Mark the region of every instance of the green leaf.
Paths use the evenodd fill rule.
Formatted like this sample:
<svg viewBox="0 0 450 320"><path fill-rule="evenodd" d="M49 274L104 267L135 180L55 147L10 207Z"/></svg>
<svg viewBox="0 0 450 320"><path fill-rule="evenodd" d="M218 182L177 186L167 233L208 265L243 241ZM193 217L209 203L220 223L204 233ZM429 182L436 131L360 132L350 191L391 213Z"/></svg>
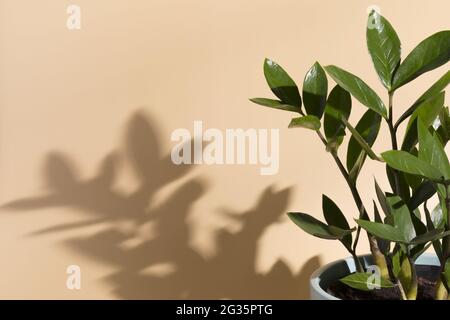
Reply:
<svg viewBox="0 0 450 320"><path fill-rule="evenodd" d="M387 200L384 192L382 191L377 182L375 178L375 188L377 197L382 209L386 216L387 216L391 215L390 208L387 203Z"/></svg>
<svg viewBox="0 0 450 320"><path fill-rule="evenodd" d="M417 119L420 118L426 127L431 126L435 120L439 115L444 105L445 92L441 92L424 101L414 112L411 116L407 126L406 131L405 137L401 149L407 151L411 151L416 144L418 140L417 123Z"/></svg>
<svg viewBox="0 0 450 320"><path fill-rule="evenodd" d="M443 175L439 171L439 170L430 165L426 162L404 151L390 150L392 151L387 151L381 154L382 158L393 168L403 172L416 175L433 180L440 180Z"/></svg>
<svg viewBox="0 0 450 320"><path fill-rule="evenodd" d="M420 180L419 184L422 179L422 178L415 176L411 175L407 175L392 168L388 165L386 165L386 172L388 179L390 185L393 192L394 193L399 195L407 202L410 198L410 186L407 179L411 179L412 176L415 179ZM395 175L397 175L397 178L398 184L397 186Z"/></svg>
<svg viewBox="0 0 450 320"><path fill-rule="evenodd" d="M342 117L342 121L346 126L352 134L352 136L360 145L364 151L368 154L371 159L381 161L380 159L374 152L366 141L359 133L345 118L346 117Z"/></svg>
<svg viewBox="0 0 450 320"><path fill-rule="evenodd" d="M327 78L325 72L321 66L317 61L310 69L307 73L304 79L303 88L303 103L305 107L306 113L316 116L320 119L322 116L325 108L327 96L328 84Z"/></svg>
<svg viewBox="0 0 450 320"><path fill-rule="evenodd" d="M391 89L393 75L400 62L401 52L401 46L399 38L390 23L374 9L369 16L368 25L366 33L367 44L374 66L383 85L390 91Z"/></svg>
<svg viewBox="0 0 450 320"><path fill-rule="evenodd" d="M358 219L354 221L356 221L358 225L374 236L387 240L395 242L403 243L407 243L407 239L404 238L400 230L393 226L386 224L368 221L366 220Z"/></svg>
<svg viewBox="0 0 450 320"><path fill-rule="evenodd" d="M291 128L296 128L298 127L305 128L313 130L319 130L321 126L320 120L315 116L311 115L306 115L306 116L295 118L292 119L288 127Z"/></svg>
<svg viewBox="0 0 450 320"><path fill-rule="evenodd" d="M430 181L426 180L424 180L414 191L414 192L408 203L408 206L411 211L414 210L427 200L431 198L436 192L436 187L434 183Z"/></svg>
<svg viewBox="0 0 450 320"><path fill-rule="evenodd" d="M378 287L374 286L377 285L371 281L373 278L373 274L369 273L353 273L340 279L341 282L355 289L366 291L383 288L389 288L394 287L394 284L388 280L380 278L380 282Z"/></svg>
<svg viewBox="0 0 450 320"><path fill-rule="evenodd" d="M393 86L392 90L398 89L400 87L413 80L425 72L432 70L446 63L450 58L450 30L446 30L434 34L424 40L416 46L400 65L395 73L393 80Z"/></svg>
<svg viewBox="0 0 450 320"><path fill-rule="evenodd" d="M298 113L300 110L300 108L294 106L283 104L281 101L277 100L270 99L264 98L253 98L249 100L251 101L259 105L260 105L276 109L287 111L296 112Z"/></svg>
<svg viewBox="0 0 450 320"><path fill-rule="evenodd" d="M438 240L449 235L450 235L450 231L445 231L445 232L441 229L435 229L433 230L428 232L424 234L418 236L414 238L409 242L414 245L421 244Z"/></svg>
<svg viewBox="0 0 450 320"><path fill-rule="evenodd" d="M394 127L396 128L405 120L425 101L436 95L445 89L450 82L450 71L448 71L437 81L424 93L420 96L408 110L404 112L400 118L397 121Z"/></svg>
<svg viewBox="0 0 450 320"><path fill-rule="evenodd" d="M373 199L374 215L374 221L378 223L382 223L383 221L382 219L379 211L375 201Z"/></svg>
<svg viewBox="0 0 450 320"><path fill-rule="evenodd" d="M436 135L432 135L419 117L418 122L419 151L419 159L423 160L439 170L443 174L446 179L450 179L450 164L444 149Z"/></svg>
<svg viewBox="0 0 450 320"><path fill-rule="evenodd" d="M439 114L439 126L436 130L437 134L439 135L439 139L441 139L443 146L447 145L448 141L450 141L450 115L447 107L444 108L443 107L441 111Z"/></svg>
<svg viewBox="0 0 450 320"><path fill-rule="evenodd" d="M446 287L449 288L450 288L450 258L447 258L446 262L445 260L444 270L443 274L446 281Z"/></svg>
<svg viewBox="0 0 450 320"><path fill-rule="evenodd" d="M323 239L334 240L341 239L352 232L354 230L344 230L340 228L332 226L332 227L329 226L311 216L304 213L297 213L291 212L287 214L291 220L304 231L310 234Z"/></svg>
<svg viewBox="0 0 450 320"><path fill-rule="evenodd" d="M371 110L367 110L354 129L361 135L370 147L373 145L375 141L379 131L381 123L381 118L378 114ZM352 180L356 180L357 177L366 157L366 153L353 136L350 139L348 146L346 163L348 171L351 172L351 176Z"/></svg>
<svg viewBox="0 0 450 320"><path fill-rule="evenodd" d="M325 194L322 197L322 205L323 213L325 220L330 226L334 226L344 230L350 230L350 227L344 215L337 205L329 198ZM352 242L352 235L350 234L342 238L342 242L347 248L351 248Z"/></svg>
<svg viewBox="0 0 450 320"><path fill-rule="evenodd" d="M325 67L326 72L334 79L336 83L349 92L361 103L385 118L387 118L387 110L384 104L377 94L362 80L358 77L336 66L331 65Z"/></svg>
<svg viewBox="0 0 450 320"><path fill-rule="evenodd" d="M449 109L450 108L446 107L441 110L441 111L439 115L439 126L436 131L438 134L444 146L447 144L450 139L450 118Z"/></svg>
<svg viewBox="0 0 450 320"><path fill-rule="evenodd" d="M328 142L336 141L341 137L345 136L345 126L342 122L342 118L348 119L350 115L352 103L350 94L348 92L338 85L336 85L332 90L329 96L325 107L324 124L324 131Z"/></svg>
<svg viewBox="0 0 450 320"><path fill-rule="evenodd" d="M424 205L424 210L426 219L427 227L428 231L432 231L435 230L437 225L435 225L430 213L427 207L425 206ZM440 241L433 241L432 243L436 254L440 260L442 259L443 255L442 245Z"/></svg>
<svg viewBox="0 0 450 320"><path fill-rule="evenodd" d="M386 255L389 253L390 249L390 242L388 241L377 237L377 241L379 248L382 253ZM382 219L376 204L374 200L373 202L374 210L374 221L378 223L382 223L383 220Z"/></svg>
<svg viewBox="0 0 450 320"><path fill-rule="evenodd" d="M265 58L264 65L264 74L266 79L269 86L273 92L283 103L300 108L302 104L300 94L298 88L295 83L289 75L285 72L283 68L273 61Z"/></svg>
<svg viewBox="0 0 450 320"><path fill-rule="evenodd" d="M387 204L392 215L393 216L394 226L402 235L402 238L408 242L416 236L416 232L415 227L413 223L411 213L406 205L402 199L399 196L393 195L387 197Z"/></svg>
<svg viewBox="0 0 450 320"><path fill-rule="evenodd" d="M445 208L445 204L444 203L442 204L437 204L431 213L431 219L435 228L439 228L440 227L444 224L445 220L445 215L443 212L442 208Z"/></svg>
<svg viewBox="0 0 450 320"><path fill-rule="evenodd" d="M400 173L404 180L408 189L408 195L409 193L409 187L414 191L419 187L423 180L422 178L417 176L403 173ZM418 157L418 152L419 154L417 147L413 147L409 152L413 155ZM409 201L409 196L408 198L403 198L408 201Z"/></svg>

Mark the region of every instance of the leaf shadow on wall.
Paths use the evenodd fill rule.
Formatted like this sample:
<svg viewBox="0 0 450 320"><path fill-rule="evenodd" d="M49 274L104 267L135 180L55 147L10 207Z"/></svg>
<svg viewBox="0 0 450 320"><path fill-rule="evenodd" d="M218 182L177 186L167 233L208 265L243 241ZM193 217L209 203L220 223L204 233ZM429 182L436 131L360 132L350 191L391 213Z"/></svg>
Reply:
<svg viewBox="0 0 450 320"><path fill-rule="evenodd" d="M44 177L49 191L46 195L15 200L3 207L19 211L56 207L67 207L74 208L88 218L76 222L50 226L31 234L37 236L64 231L85 229L90 226L106 224L107 227L88 236L72 236L63 242L67 247L94 260L111 265L116 271L102 279L111 285L116 296L127 299L219 299L223 298L238 299L308 299L309 275L321 265L317 255L306 262L299 272L294 274L282 260L278 260L267 273L257 272L255 268L259 240L267 228L284 216L289 200L291 189L276 191L271 187L266 188L253 208L244 212L217 212L238 221L241 226L239 231L233 232L223 229L216 231L215 238L217 251L213 257L205 258L189 245L192 234L192 227L187 220L192 210L192 205L204 195L208 184L198 177L185 177L193 166L176 166L171 163L170 154L162 156L157 135L149 117L141 112L136 112L128 123L126 137L126 158L130 161L139 181L139 187L133 192L128 194L114 190L113 186L117 173L117 154L113 153L106 156L97 174L91 179L80 179L70 158L59 152L52 152L45 158ZM149 209L156 192L170 183L177 181L186 178L163 202ZM152 237L145 237L149 225L155 226ZM154 271L163 268L165 272Z"/></svg>

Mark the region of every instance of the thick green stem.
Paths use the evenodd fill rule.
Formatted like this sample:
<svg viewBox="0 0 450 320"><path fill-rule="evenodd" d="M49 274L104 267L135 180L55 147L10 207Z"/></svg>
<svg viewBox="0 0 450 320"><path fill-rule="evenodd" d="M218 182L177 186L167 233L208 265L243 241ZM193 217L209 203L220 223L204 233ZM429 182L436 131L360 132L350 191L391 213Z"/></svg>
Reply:
<svg viewBox="0 0 450 320"><path fill-rule="evenodd" d="M408 260L410 265L411 271L411 284L406 295L408 300L417 300L418 284L416 269L413 259L409 256L408 255Z"/></svg>
<svg viewBox="0 0 450 320"><path fill-rule="evenodd" d="M439 279L435 287L435 299L438 300L445 300L449 297L448 294L447 289L446 289L444 284L441 279Z"/></svg>
<svg viewBox="0 0 450 320"><path fill-rule="evenodd" d="M443 300L450 299L449 291L446 284L442 280L442 278L439 278L435 286L435 300ZM442 239L442 257L440 257L441 261L440 262L441 266L440 271L441 275L444 271L446 262L450 255L450 236L447 236ZM443 184L445 188L445 197L444 202L447 213L447 222L444 226L444 230L446 231L450 230L450 198L448 189L450 184L447 182L445 180ZM426 201L423 208L426 210Z"/></svg>
<svg viewBox="0 0 450 320"><path fill-rule="evenodd" d="M400 291L402 300L408 300L408 299L404 290L403 285L402 285L400 280L398 278L397 281L397 285Z"/></svg>
<svg viewBox="0 0 450 320"><path fill-rule="evenodd" d="M396 133L396 129L393 124L393 92L392 92L390 93L389 94L389 113L387 121L391 138L392 149L394 150L398 150L398 147ZM398 171L394 169L393 171L394 179L394 189L396 190L393 190L394 194L399 195L400 195L400 186L399 173Z"/></svg>
<svg viewBox="0 0 450 320"><path fill-rule="evenodd" d="M445 198L445 206L447 213L447 221L445 225L445 231L449 231L450 229L450 204L449 185L444 183L446 195ZM450 256L450 236L447 236L443 238L443 261L441 261L442 268L444 266L446 261Z"/></svg>
<svg viewBox="0 0 450 320"><path fill-rule="evenodd" d="M351 254L355 264L356 271L361 273L365 272L365 271L364 267L359 258L354 250L350 249L349 250L348 250L350 253Z"/></svg>
<svg viewBox="0 0 450 320"><path fill-rule="evenodd" d="M369 219L368 215L355 184L351 179L348 173L334 149L329 153L331 153L341 173L345 179L351 191L353 197L358 209L359 213L359 219ZM377 242L375 237L371 234L367 233L369 240L370 248L374 261L381 271L381 276L385 279L389 279L389 273L387 263L385 257L380 250ZM351 253L355 260L355 264L358 269L359 272L363 272L363 268L361 263L357 257L356 248L358 243L361 230L361 226L358 226L355 239L353 245ZM321 141L322 141L326 147L328 144L326 140L320 131L316 131Z"/></svg>

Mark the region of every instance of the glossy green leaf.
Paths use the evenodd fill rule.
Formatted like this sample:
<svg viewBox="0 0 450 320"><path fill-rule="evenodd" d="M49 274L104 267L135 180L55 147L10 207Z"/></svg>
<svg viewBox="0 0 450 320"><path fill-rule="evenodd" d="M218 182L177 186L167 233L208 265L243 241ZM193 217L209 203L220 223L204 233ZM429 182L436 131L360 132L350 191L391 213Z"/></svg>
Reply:
<svg viewBox="0 0 450 320"><path fill-rule="evenodd" d="M420 118L426 127L431 126L435 120L439 115L444 105L445 92L440 92L423 102L414 112L411 116L407 126L405 137L401 149L407 151L411 151L418 141L417 123L417 119Z"/></svg>
<svg viewBox="0 0 450 320"><path fill-rule="evenodd" d="M366 291L369 291L374 289L389 288L393 287L395 285L388 280L381 278L380 281L379 286L375 286L376 284L372 282L373 276L371 273L353 273L340 279L341 282L355 289Z"/></svg>
<svg viewBox="0 0 450 320"><path fill-rule="evenodd" d="M403 243L407 243L408 240L404 238L400 230L395 227L388 224L378 223L360 219L355 220L358 225L374 236L387 240L395 242Z"/></svg>
<svg viewBox="0 0 450 320"><path fill-rule="evenodd" d="M450 108L446 107L441 110L441 111L439 115L439 126L436 131L441 141L444 146L450 141L450 118L449 109Z"/></svg>
<svg viewBox="0 0 450 320"><path fill-rule="evenodd" d="M395 73L393 80L393 90L397 89L400 87L413 80L425 72L432 70L446 63L450 58L450 30L446 30L434 34L424 40L416 46L400 65Z"/></svg>
<svg viewBox="0 0 450 320"><path fill-rule="evenodd" d="M422 222L421 217L421 213L419 209L417 209L413 211L409 211L411 212L411 219L414 226L415 231L417 236L425 234L428 230L425 224Z"/></svg>
<svg viewBox="0 0 450 320"><path fill-rule="evenodd" d="M336 66L331 65L325 67L326 72L335 80L335 82L347 91L353 96L361 103L385 118L387 118L387 110L384 104L377 94L362 80L358 77Z"/></svg>
<svg viewBox="0 0 450 320"><path fill-rule="evenodd" d="M330 142L344 136L345 134L345 126L342 122L342 117L348 119L350 115L352 103L350 93L348 92L338 85L336 85L332 90L328 98L325 109L324 122L324 130L326 138Z"/></svg>
<svg viewBox="0 0 450 320"><path fill-rule="evenodd" d="M287 111L296 112L297 114L300 110L300 108L294 106L283 104L281 101L272 99L262 98L253 98L249 100L259 105L265 106L271 108Z"/></svg>
<svg viewBox="0 0 450 320"><path fill-rule="evenodd" d="M377 237L377 241L380 251L384 254L388 254L390 250L390 242L388 241ZM380 214L377 206L375 202L376 201L373 201L374 213L374 221L378 223L382 223L383 221Z"/></svg>
<svg viewBox="0 0 450 320"><path fill-rule="evenodd" d="M322 206L324 218L328 225L337 227L344 230L350 230L350 227L344 215L337 205L329 198L325 194L322 197ZM342 242L347 248L351 248L352 242L352 235L350 234L342 238Z"/></svg>
<svg viewBox="0 0 450 320"><path fill-rule="evenodd" d="M404 173L400 173L402 174L407 185L407 187L409 187L414 191L419 187L423 180L421 177ZM410 153L413 155L418 157L418 151L417 147L413 147L409 152Z"/></svg>
<svg viewBox="0 0 450 320"><path fill-rule="evenodd" d="M284 69L275 62L269 59L265 59L264 64L264 74L267 82L269 86L275 95L285 104L293 106L300 108L302 104L300 94L298 88L292 78L288 75Z"/></svg>
<svg viewBox="0 0 450 320"><path fill-rule="evenodd" d="M445 89L450 82L450 71L448 71L437 81L424 93L418 98L410 108L401 115L397 121L395 125L396 128L405 120L425 101L438 94Z"/></svg>
<svg viewBox="0 0 450 320"><path fill-rule="evenodd" d="M352 137L359 143L362 148L368 155L371 159L381 161L379 158L371 148L364 138L360 135L358 131L343 117L342 116L342 121L352 134Z"/></svg>
<svg viewBox="0 0 450 320"><path fill-rule="evenodd" d="M428 231L431 231L435 230L438 225L435 225L435 224L427 207L425 206L424 205L424 210L426 219L427 227ZM435 252L439 259L441 259L443 255L442 245L440 241L434 241L432 242Z"/></svg>
<svg viewBox="0 0 450 320"><path fill-rule="evenodd" d="M414 245L430 242L441 239L446 236L450 235L450 231L445 231L445 232L441 229L435 229L433 230L428 232L424 234L418 236L413 239L412 239L410 243Z"/></svg>
<svg viewBox="0 0 450 320"><path fill-rule="evenodd" d="M408 206L410 210L414 210L420 206L423 203L432 197L436 192L436 187L434 183L428 180L424 180L415 190L408 203Z"/></svg>
<svg viewBox="0 0 450 320"><path fill-rule="evenodd" d="M414 156L407 152L403 151L391 150L392 151L387 151L381 154L382 158L393 168L403 172L416 175L433 180L440 180L443 175L437 169L426 162Z"/></svg>
<svg viewBox="0 0 450 320"><path fill-rule="evenodd" d="M392 168L388 165L386 165L386 172L388 179L389 183L394 194L397 194L401 196L405 201L409 201L410 197L410 186L408 183L407 179L406 174L398 171ZM410 175L407 178L414 177L414 179L422 180L422 178L416 176ZM396 175L397 176L398 186L396 183Z"/></svg>
<svg viewBox="0 0 450 320"><path fill-rule="evenodd" d="M389 90L391 90L392 80L394 73L400 62L401 54L401 46L399 38L395 31L389 22L375 10L370 13L368 23L366 34L367 45L376 71L383 85Z"/></svg>
<svg viewBox="0 0 450 320"><path fill-rule="evenodd" d="M296 128L300 127L301 128L305 128L313 130L319 130L321 126L320 120L315 116L311 115L306 115L306 116L295 118L292 119L288 127L291 128Z"/></svg>
<svg viewBox="0 0 450 320"><path fill-rule="evenodd" d="M438 135L432 135L419 117L418 122L419 151L419 159L423 160L439 170L443 174L446 179L450 179L450 165L446 153L437 136Z"/></svg>
<svg viewBox="0 0 450 320"><path fill-rule="evenodd" d="M322 116L325 108L327 97L328 85L328 81L325 72L321 66L317 61L310 69L307 73L304 79L303 88L303 102L307 114L314 115L320 119Z"/></svg>
<svg viewBox="0 0 450 320"><path fill-rule="evenodd" d="M431 213L431 217L433 224L436 227L434 228L439 228L446 222L445 220L446 216L443 211L442 209L446 207L445 206L444 203L437 204Z"/></svg>
<svg viewBox="0 0 450 320"><path fill-rule="evenodd" d="M413 223L411 213L406 205L402 199L399 196L393 195L387 197L387 204L391 213L393 217L394 223L394 227L402 234L402 238L408 242L416 236L416 232L415 227Z"/></svg>
<svg viewBox="0 0 450 320"><path fill-rule="evenodd" d="M387 200L385 194L380 187L375 178L375 187L377 198L379 202L382 209L386 216L388 216L391 214L390 209L388 205Z"/></svg>
<svg viewBox="0 0 450 320"><path fill-rule="evenodd" d="M332 226L332 227L329 226L311 216L304 213L296 213L292 212L288 214L289 218L298 226L303 230L308 233L317 237L324 239L334 240L341 239L352 232L354 230L344 230L340 228Z"/></svg>
<svg viewBox="0 0 450 320"><path fill-rule="evenodd" d="M380 223L384 222L383 221L383 219L381 217L380 213L376 204L374 200L373 202L374 212L374 221Z"/></svg>
<svg viewBox="0 0 450 320"><path fill-rule="evenodd" d="M373 145L375 141L379 131L381 123L381 116L371 110L367 110L354 129L361 135L370 147ZM352 136L350 139L348 146L346 163L348 171L351 172L351 177L354 181L357 177L366 157L366 153L356 139Z"/></svg>

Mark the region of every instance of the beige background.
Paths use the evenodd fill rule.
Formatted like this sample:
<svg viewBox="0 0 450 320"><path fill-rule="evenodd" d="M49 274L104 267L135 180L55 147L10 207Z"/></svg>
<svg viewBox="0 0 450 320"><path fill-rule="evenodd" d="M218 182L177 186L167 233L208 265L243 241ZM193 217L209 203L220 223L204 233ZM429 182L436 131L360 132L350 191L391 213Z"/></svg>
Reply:
<svg viewBox="0 0 450 320"><path fill-rule="evenodd" d="M317 60L324 64L336 64L360 76L386 99L368 55L365 43L366 8L375 3L395 27L402 41L404 56L421 40L434 32L448 28L449 1L300 1L112 0L41 1L1 0L0 71L0 202L3 206L0 216L0 298L307 298L307 276L320 265L348 254L338 244L307 236L286 219L284 212L297 209L321 217L321 194L325 193L336 201L350 219L357 211L349 193L332 160L311 132L286 129L291 114L263 109L246 100L254 96L271 96L262 73L263 57L271 57L285 67L300 85L307 69ZM260 176L258 166L214 166L174 167L166 160L171 148L170 133L177 128L192 128L193 120L203 120L206 128L280 128L280 172L274 176ZM399 116L443 71L443 67L400 89L395 100L395 113ZM364 168L359 185L367 205L373 196L372 176L376 174L383 187L387 189L383 166L371 164ZM72 3L81 5L83 29L74 32L66 29L66 7ZM82 290L66 290L66 267L72 264L80 265L82 273ZM374 149L381 152L389 146L386 126ZM355 123L365 109L355 102L351 119Z"/></svg>

